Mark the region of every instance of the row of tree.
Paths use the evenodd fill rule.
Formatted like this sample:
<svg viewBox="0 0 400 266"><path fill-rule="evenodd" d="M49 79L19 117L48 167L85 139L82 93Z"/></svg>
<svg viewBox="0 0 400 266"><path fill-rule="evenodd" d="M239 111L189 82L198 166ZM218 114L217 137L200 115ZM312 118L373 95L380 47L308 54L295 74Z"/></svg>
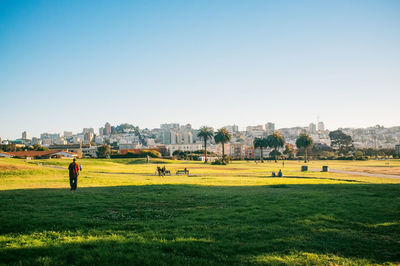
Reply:
<svg viewBox="0 0 400 266"><path fill-rule="evenodd" d="M48 151L49 149L38 144L31 146L20 147L18 146L14 143L9 143L11 144L4 144L0 145L0 151L7 152L26 151Z"/></svg>
<svg viewBox="0 0 400 266"><path fill-rule="evenodd" d="M353 151L354 151L353 141L351 137L340 130L330 132L329 136L331 140L331 144L332 150L336 150L339 154L346 155ZM276 132L266 138L256 138L253 144L255 148L260 148L260 159L262 162L263 154L263 148L271 148L275 149L272 152L276 162L277 161L278 149L283 147L285 143L284 138L277 132ZM300 152L304 154L304 161L307 162L309 153L313 146L314 145L313 140L307 133L303 132L299 136L296 141L296 145ZM286 145L284 153L289 154L294 153L290 149L289 145Z"/></svg>
<svg viewBox="0 0 400 266"><path fill-rule="evenodd" d="M213 138L217 144L222 144L222 158L225 159L225 153L224 144L231 140L231 136L225 128L219 129L214 135L213 129L204 125L200 129L197 135L204 143L204 151L205 163L207 163L207 142ZM274 157L276 163L277 157L280 153L279 150L285 146L285 139L279 132L275 132L265 138L255 138L253 144L255 149L260 149L260 160L263 161L263 152L264 148L270 148L274 150L271 153ZM345 155L354 150L353 141L351 137L340 130L330 132L329 136L331 140L331 145L332 149L337 151L340 154ZM307 162L309 153L314 144L312 138L306 133L301 133L296 141L296 146L304 155L305 162ZM293 150L287 144L283 153L289 156L293 156Z"/></svg>
<svg viewBox="0 0 400 266"><path fill-rule="evenodd" d="M274 132L274 133L270 135L265 138L254 138L253 144L255 149L260 149L260 161L263 162L263 148L270 148L274 150L270 153L273 155L275 162L277 162L277 156L280 154L279 149L285 147L285 140L283 136L278 132ZM304 151L305 155L305 162L309 161L308 160L308 154L309 150L313 145L313 140L309 135L305 133L301 133L296 142L296 146ZM286 145L284 152L285 154L289 155L293 154L293 150L291 150L289 145Z"/></svg>
<svg viewBox="0 0 400 266"><path fill-rule="evenodd" d="M222 157L224 161L225 157L225 153L224 144L231 140L231 136L229 132L224 128L219 129L214 135L213 129L204 125L200 129L197 135L204 143L204 151L205 163L207 163L207 145L208 141L214 137L215 142L222 145ZM265 138L255 138L253 144L255 149L260 149L260 160L263 161L263 149L268 147L273 149L272 153L274 156L275 162L277 162L277 157L279 153L279 149L284 147L285 143L284 137L278 132L273 133ZM307 159L307 153L309 148L312 147L313 142L311 138L306 133L302 133L296 142L297 147L305 149L306 155L306 161Z"/></svg>
<svg viewBox="0 0 400 266"><path fill-rule="evenodd" d="M265 138L255 138L253 142L253 143L255 149L259 148L260 150L260 159L263 163L263 149L268 147L273 149L273 153L275 161L276 163L277 161L278 149L282 148L285 144L285 140L283 136L278 132L274 132L274 133L270 135Z"/></svg>

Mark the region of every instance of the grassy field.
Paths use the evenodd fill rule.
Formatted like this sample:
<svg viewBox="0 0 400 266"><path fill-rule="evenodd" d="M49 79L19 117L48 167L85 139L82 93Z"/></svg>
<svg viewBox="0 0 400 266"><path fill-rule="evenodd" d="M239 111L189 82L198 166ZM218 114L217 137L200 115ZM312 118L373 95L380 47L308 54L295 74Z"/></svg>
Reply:
<svg viewBox="0 0 400 266"><path fill-rule="evenodd" d="M78 180L78 191L70 192L66 168L70 160L41 160L27 161L12 159L0 159L0 264L46 265L63 264L68 265L117 264L136 265L151 264L201 265L228 264L317 264L361 265L370 264L400 264L400 179L339 173L324 173L319 171L323 165L328 165L330 169L393 175L400 173L400 161L313 161L308 164L310 172L299 172L302 162L291 161L274 163L234 162L226 166L213 166L195 162L154 160L148 165L142 159L80 160L84 170ZM166 177L154 176L157 165L166 166L174 175ZM175 172L186 167L191 171L190 176L175 176ZM271 171L283 170L285 178L270 178Z"/></svg>

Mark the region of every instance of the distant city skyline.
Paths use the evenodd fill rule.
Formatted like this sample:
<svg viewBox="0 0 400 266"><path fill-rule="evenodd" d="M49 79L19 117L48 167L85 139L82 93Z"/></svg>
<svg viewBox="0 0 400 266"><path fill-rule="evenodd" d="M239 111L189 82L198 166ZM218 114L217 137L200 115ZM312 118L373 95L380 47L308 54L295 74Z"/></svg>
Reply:
<svg viewBox="0 0 400 266"><path fill-rule="evenodd" d="M114 125L126 122L145 128L154 128L165 122L189 122L196 128L206 124L216 128L235 123L241 127L276 122L276 128L306 126L311 122L324 121L326 128L352 127L363 128L378 124L388 127L400 125L400 1L387 0L377 1L261 1L101 1L13 1L5 0L0 2L0 138L19 138L24 130L32 137L44 132L78 131L86 127L96 128L108 121Z"/></svg>
<svg viewBox="0 0 400 266"><path fill-rule="evenodd" d="M10 137L0 136L1 140L11 140L25 138L22 136L29 136L26 138L39 137L44 133L55 134L59 134L63 136L67 133L68 137L73 134L78 134L84 132L84 129L88 129L90 128L94 129L94 134L99 135L98 129L105 129L105 124L109 123L110 126L115 126L126 123L131 124L137 126L141 129L147 128L151 130L153 129L160 128L160 124L171 124L175 123L183 126L187 124L191 125L193 129L198 129L202 126L208 126L213 127L215 131L220 128L233 125L238 126L239 131L246 131L246 128L249 127L261 125L263 128L263 130L266 130L266 123L273 123L275 126L275 131L284 128L296 128L294 127L309 128L312 122L315 126L315 130L319 130L317 122L311 121L305 125L285 126L279 126L273 121L267 121L263 123L259 123L248 125L238 125L237 123L225 124L221 126L204 125L196 126L189 122L185 122L171 121L161 123L157 126L153 127L141 127L141 126L131 122L111 123L107 121L101 125L95 126L85 126L81 128L74 130L71 129L47 130L36 132L26 129L20 132L14 134L14 137ZM331 128L327 127L325 121L318 121L323 123L323 129L331 131L336 130L340 128L367 128L374 127L378 125L387 128L400 126L400 125L387 126L380 124L376 124L365 127L345 127Z"/></svg>

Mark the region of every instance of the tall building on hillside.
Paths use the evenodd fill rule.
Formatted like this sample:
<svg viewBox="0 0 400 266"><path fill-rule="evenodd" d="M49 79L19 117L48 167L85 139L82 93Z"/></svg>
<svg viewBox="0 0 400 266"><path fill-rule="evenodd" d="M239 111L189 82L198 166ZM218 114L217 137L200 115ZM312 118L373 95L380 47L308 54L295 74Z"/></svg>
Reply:
<svg viewBox="0 0 400 266"><path fill-rule="evenodd" d="M228 132L233 133L237 132L239 131L239 127L237 125L233 124L233 125L224 126L224 127Z"/></svg>
<svg viewBox="0 0 400 266"><path fill-rule="evenodd" d="M192 128L190 124L179 126L179 124L175 123L172 123L168 124L161 124L160 127L159 137L160 143L167 145L172 144L191 144L194 142L193 135L194 130Z"/></svg>
<svg viewBox="0 0 400 266"><path fill-rule="evenodd" d="M268 134L272 134L275 130L275 124L270 122L269 121L266 125L265 123L265 129Z"/></svg>
<svg viewBox="0 0 400 266"><path fill-rule="evenodd" d="M50 134L48 133L42 133L41 132L40 137L41 140L50 139Z"/></svg>
<svg viewBox="0 0 400 266"><path fill-rule="evenodd" d="M161 124L160 127L161 129L166 130L173 129L178 130L180 127L179 123L164 123L166 124Z"/></svg>
<svg viewBox="0 0 400 266"><path fill-rule="evenodd" d="M259 125L255 126L247 126L246 129L247 132L258 131L263 131L263 127L262 125Z"/></svg>
<svg viewBox="0 0 400 266"><path fill-rule="evenodd" d="M94 129L92 128L83 128L83 134L88 133L93 133L94 135Z"/></svg>
<svg viewBox="0 0 400 266"><path fill-rule="evenodd" d="M111 127L110 123L107 122L105 125L104 134L105 135L107 136L111 135Z"/></svg>
<svg viewBox="0 0 400 266"><path fill-rule="evenodd" d="M310 123L308 128L308 132L311 134L315 134L316 132L316 125L314 123Z"/></svg>
<svg viewBox="0 0 400 266"><path fill-rule="evenodd" d="M29 139L29 135L27 131L23 131L22 134L22 139Z"/></svg>
<svg viewBox="0 0 400 266"><path fill-rule="evenodd" d="M64 137L72 137L73 134L72 131L64 131Z"/></svg>
<svg viewBox="0 0 400 266"><path fill-rule="evenodd" d="M50 137L50 139L55 140L60 139L61 136L60 133L53 133L49 135Z"/></svg>
<svg viewBox="0 0 400 266"><path fill-rule="evenodd" d="M325 130L324 123L322 122L318 122L318 131L319 131L321 132Z"/></svg>
<svg viewBox="0 0 400 266"><path fill-rule="evenodd" d="M104 134L104 127L100 127L99 130L99 136L103 136Z"/></svg>
<svg viewBox="0 0 400 266"><path fill-rule="evenodd" d="M32 139L32 144L35 145L35 144L42 145L42 140L40 138L34 137Z"/></svg>
<svg viewBox="0 0 400 266"><path fill-rule="evenodd" d="M91 142L93 140L94 134L92 132L88 131L84 133L84 141L87 142Z"/></svg>
<svg viewBox="0 0 400 266"><path fill-rule="evenodd" d="M171 144L171 131L169 130L161 130L160 133L160 142L163 144L167 144L165 145Z"/></svg>

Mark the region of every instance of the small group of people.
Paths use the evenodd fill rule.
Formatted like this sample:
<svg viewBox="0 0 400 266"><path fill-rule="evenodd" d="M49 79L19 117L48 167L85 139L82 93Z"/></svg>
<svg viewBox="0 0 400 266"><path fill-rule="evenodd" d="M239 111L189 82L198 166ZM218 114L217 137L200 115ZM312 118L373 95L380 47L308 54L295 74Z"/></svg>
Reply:
<svg viewBox="0 0 400 266"><path fill-rule="evenodd" d="M272 173L272 177L283 177L283 172L282 174L281 168L278 173L277 175L274 170Z"/></svg>
<svg viewBox="0 0 400 266"><path fill-rule="evenodd" d="M165 176L168 171L166 169L165 165L162 167L157 166L157 171L159 176Z"/></svg>

